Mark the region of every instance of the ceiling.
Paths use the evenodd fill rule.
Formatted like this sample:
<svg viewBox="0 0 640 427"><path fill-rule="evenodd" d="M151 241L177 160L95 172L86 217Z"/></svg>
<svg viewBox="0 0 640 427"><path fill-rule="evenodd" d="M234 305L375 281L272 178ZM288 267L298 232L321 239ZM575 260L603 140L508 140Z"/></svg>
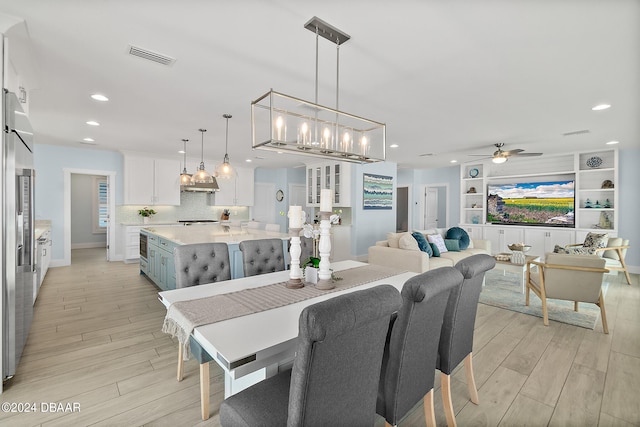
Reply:
<svg viewBox="0 0 640 427"><path fill-rule="evenodd" d="M204 138L205 163L215 166L224 156L225 112L234 115L229 124L229 153L232 164L255 167L298 166L308 158L251 149L250 102L271 89L313 101L315 78L315 35L302 26L315 15L352 36L340 49L340 110L386 123L387 159L402 168L433 168L476 159L467 154L493 153L493 143L503 142L505 151L517 148L546 154L605 148L605 142L617 139L619 148L640 148L640 2L636 0L476 1L414 1L204 0L101 0L0 0L0 19L25 21L36 77L29 91L29 108L38 143L97 149L143 151L155 156L179 156L183 138L189 138L188 157L200 158L201 128L209 129ZM319 104L335 106L336 84L335 44L319 39ZM166 66L128 55L130 44L174 58L176 63ZM111 100L100 103L89 98L94 92L106 95ZM591 111L591 107L604 102L613 106L606 111ZM96 139L93 146L80 144L84 137ZM97 120L101 127L88 126L86 120ZM582 130L590 132L572 136L562 134Z"/></svg>

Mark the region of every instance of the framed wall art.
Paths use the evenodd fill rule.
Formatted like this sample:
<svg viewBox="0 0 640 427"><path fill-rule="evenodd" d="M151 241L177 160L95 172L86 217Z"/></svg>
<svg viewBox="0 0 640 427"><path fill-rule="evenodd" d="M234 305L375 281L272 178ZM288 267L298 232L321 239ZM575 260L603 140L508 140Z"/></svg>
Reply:
<svg viewBox="0 0 640 427"><path fill-rule="evenodd" d="M393 177L365 173L363 176L363 209L374 209L378 210L385 209L391 210L393 201Z"/></svg>

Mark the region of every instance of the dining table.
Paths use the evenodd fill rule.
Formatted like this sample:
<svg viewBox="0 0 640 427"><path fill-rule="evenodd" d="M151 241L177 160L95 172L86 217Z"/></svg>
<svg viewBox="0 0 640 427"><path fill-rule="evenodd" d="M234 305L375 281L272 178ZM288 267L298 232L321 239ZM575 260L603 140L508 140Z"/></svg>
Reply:
<svg viewBox="0 0 640 427"><path fill-rule="evenodd" d="M331 264L336 288L329 291L318 291L308 284L303 288L309 295L297 297L296 289L286 289L287 294L293 296L292 302L264 301L254 301L251 311L220 320L214 315L214 322L196 325L188 332L190 340L197 345L221 367L224 373L224 398L228 397L264 379L291 368L295 355L299 316L305 307L343 294L388 283L400 290L406 281L418 273L398 270L351 260ZM159 292L158 297L168 310L168 317L172 304L181 303L175 306L186 312L189 304L203 304L211 313L228 311L227 297L241 297L243 292L256 292L274 285L276 292L284 292L284 284L289 278L290 270L276 272L173 290ZM208 363L201 363L201 406L203 419L208 418L209 386ZM352 280L350 286L341 286L341 276L347 276L353 272L366 272L367 268L375 270L373 274L364 274L364 283Z"/></svg>

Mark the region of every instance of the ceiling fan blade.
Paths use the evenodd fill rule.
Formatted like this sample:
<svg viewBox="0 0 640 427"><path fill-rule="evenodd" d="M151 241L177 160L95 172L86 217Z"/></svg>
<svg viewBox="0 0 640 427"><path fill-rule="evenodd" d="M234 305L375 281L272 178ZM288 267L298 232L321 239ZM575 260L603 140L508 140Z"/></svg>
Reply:
<svg viewBox="0 0 640 427"><path fill-rule="evenodd" d="M529 157L536 156L540 156L544 153L518 153L517 156L519 157L523 157L527 156Z"/></svg>
<svg viewBox="0 0 640 427"><path fill-rule="evenodd" d="M491 157L491 155L483 154L466 154L469 156L476 156L487 157Z"/></svg>
<svg viewBox="0 0 640 427"><path fill-rule="evenodd" d="M504 151L503 150L502 155L505 156L509 156L516 155L524 151L523 149L512 149L514 150Z"/></svg>

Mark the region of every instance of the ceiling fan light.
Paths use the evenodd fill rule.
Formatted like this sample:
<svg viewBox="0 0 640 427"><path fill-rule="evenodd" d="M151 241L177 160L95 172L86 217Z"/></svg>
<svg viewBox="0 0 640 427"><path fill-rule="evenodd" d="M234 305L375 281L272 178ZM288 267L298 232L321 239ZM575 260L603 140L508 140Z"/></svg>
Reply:
<svg viewBox="0 0 640 427"><path fill-rule="evenodd" d="M500 164L504 163L508 160L507 159L506 157L494 157L492 160L493 163Z"/></svg>

